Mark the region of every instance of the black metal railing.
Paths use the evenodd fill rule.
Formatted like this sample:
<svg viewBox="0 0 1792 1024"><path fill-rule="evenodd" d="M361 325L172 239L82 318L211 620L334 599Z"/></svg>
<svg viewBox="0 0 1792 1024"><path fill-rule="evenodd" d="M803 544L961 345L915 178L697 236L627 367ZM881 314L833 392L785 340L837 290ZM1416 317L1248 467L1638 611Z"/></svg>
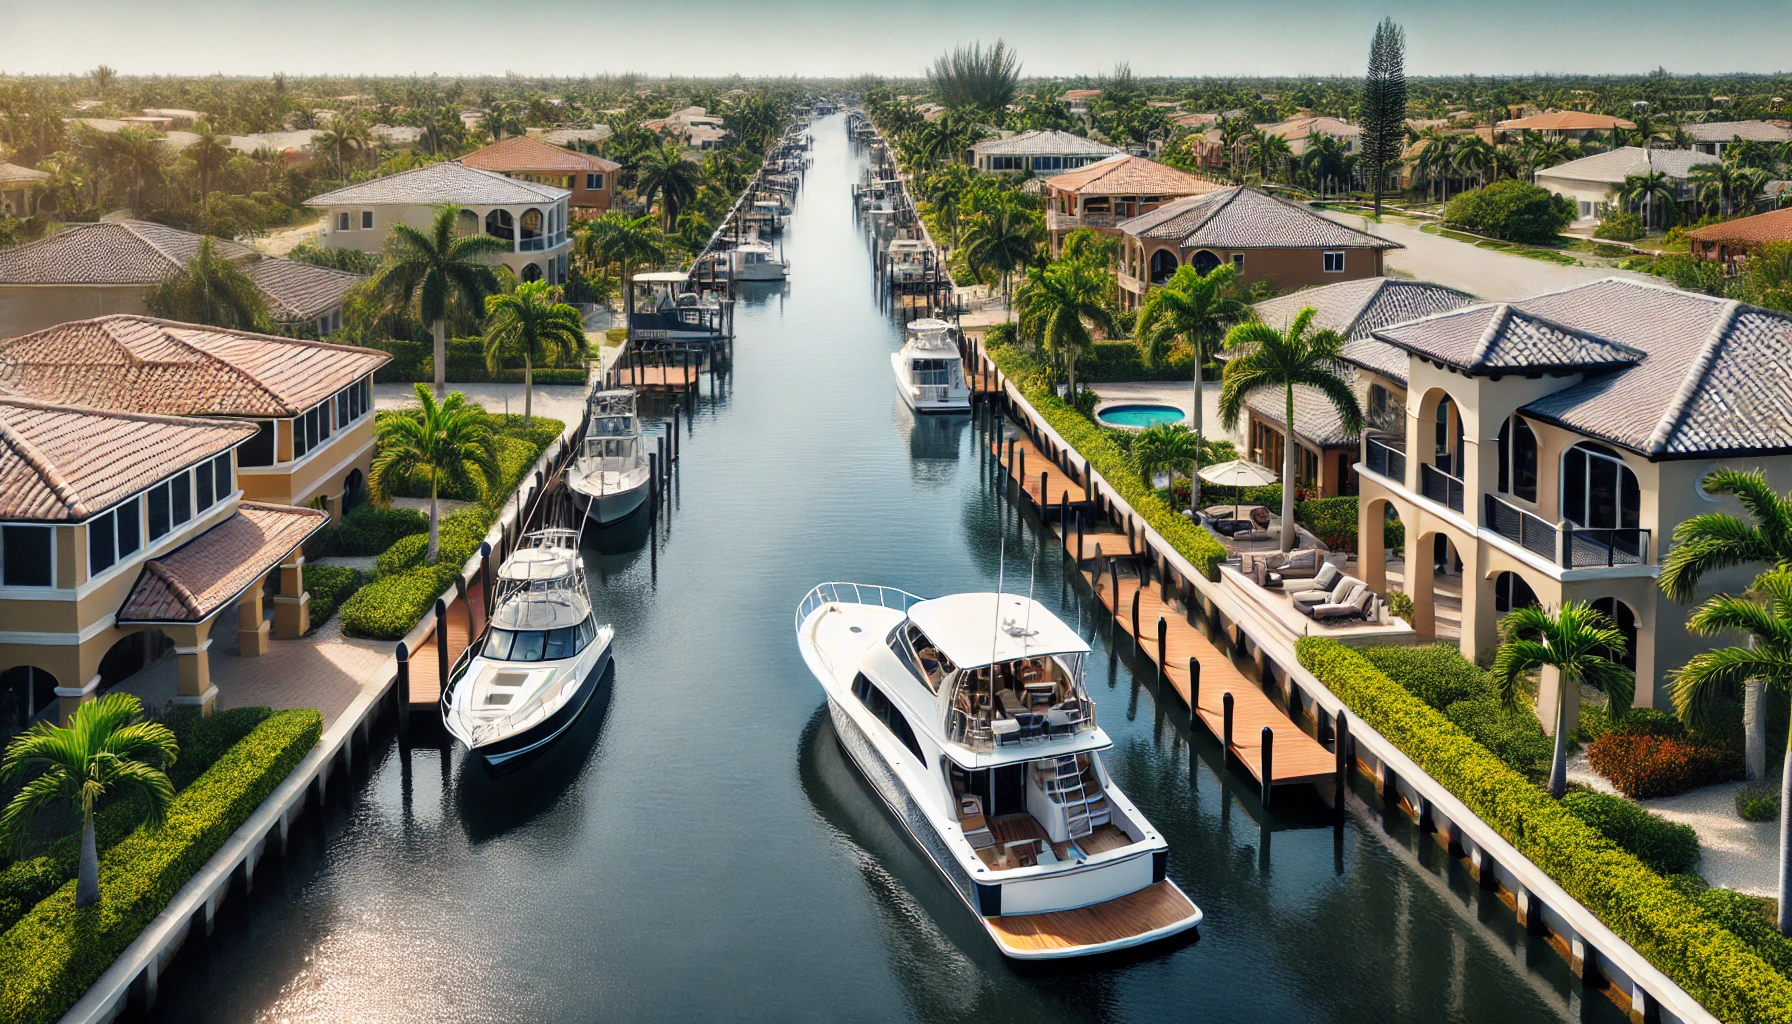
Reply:
<svg viewBox="0 0 1792 1024"><path fill-rule="evenodd" d="M1432 464L1425 463L1420 466L1421 493L1427 498L1445 505L1459 513L1465 510L1465 492L1464 483L1461 479L1444 472Z"/></svg>
<svg viewBox="0 0 1792 1024"><path fill-rule="evenodd" d="M1404 486L1406 469L1406 458L1403 439L1392 437L1381 437L1366 435L1364 439L1365 448L1364 461L1369 470Z"/></svg>
<svg viewBox="0 0 1792 1024"><path fill-rule="evenodd" d="M1485 517L1483 525L1506 539L1514 541L1524 548L1553 562L1559 561L1558 547L1560 531L1557 526L1490 493L1485 495Z"/></svg>
<svg viewBox="0 0 1792 1024"><path fill-rule="evenodd" d="M1484 527L1565 569L1649 564L1652 531L1640 528L1584 528L1567 521L1553 524L1492 494L1486 494Z"/></svg>

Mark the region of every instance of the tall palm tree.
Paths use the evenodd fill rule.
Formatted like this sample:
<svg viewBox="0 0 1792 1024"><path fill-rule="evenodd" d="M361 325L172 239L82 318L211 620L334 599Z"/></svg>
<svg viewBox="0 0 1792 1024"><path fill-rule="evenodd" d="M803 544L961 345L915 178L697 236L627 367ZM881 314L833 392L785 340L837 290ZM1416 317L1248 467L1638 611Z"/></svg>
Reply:
<svg viewBox="0 0 1792 1024"><path fill-rule="evenodd" d="M1454 164L1463 173L1474 177L1478 185L1484 185L1497 173L1498 161L1497 154L1493 146L1479 136L1471 135L1463 138L1457 147Z"/></svg>
<svg viewBox="0 0 1792 1024"><path fill-rule="evenodd" d="M214 177L228 162L232 155L225 137L214 135L207 130L185 150L186 155L193 160L200 191L202 213L208 210L209 191Z"/></svg>
<svg viewBox="0 0 1792 1024"><path fill-rule="evenodd" d="M1779 566L1757 577L1752 587L1753 596L1717 595L1702 604L1688 621L1688 631L1705 637L1733 631L1747 635L1747 646L1722 648L1699 653L1674 673L1673 692L1674 706L1684 720L1699 725L1707 716L1708 709L1726 693L1741 685L1759 686L1783 696L1792 692L1792 570ZM1781 783L1779 908L1777 926L1782 935L1792 935L1792 809L1792 742L1788 743Z"/></svg>
<svg viewBox="0 0 1792 1024"><path fill-rule="evenodd" d="M634 294L632 288L632 274L637 267L666 260L667 238L655 225L653 214L632 218L619 211L609 211L601 217L587 222L578 242L581 253L598 265L618 264L623 282L625 310L631 317L634 310Z"/></svg>
<svg viewBox="0 0 1792 1024"><path fill-rule="evenodd" d="M463 393L454 391L438 404L425 384L417 383L415 389L421 408L418 414L383 414L376 420L377 446L368 481L373 494L385 500L397 489L407 489L428 482L430 497L427 561L434 565L439 552L439 496L443 487L485 495L498 480L499 470L495 438L478 408L467 405Z"/></svg>
<svg viewBox="0 0 1792 1024"><path fill-rule="evenodd" d="M583 364L590 353L589 341L583 327L583 318L577 309L560 301L560 289L542 280L519 284L513 293L488 296L484 302L488 319L484 349L488 369L497 370L505 358L522 358L524 370L525 400L524 427L532 424L532 369L537 362L547 365Z"/></svg>
<svg viewBox="0 0 1792 1024"><path fill-rule="evenodd" d="M1067 368L1070 398L1076 398L1075 366L1082 353L1093 344L1092 326L1110 334L1116 330L1114 315L1105 300L1110 278L1105 269L1088 260L1056 260L1032 278L1017 297L1020 305L1019 329L1024 336L1034 338Z"/></svg>
<svg viewBox="0 0 1792 1024"><path fill-rule="evenodd" d="M1529 605L1512 610L1501 621L1501 641L1491 670L1496 693L1508 708L1516 706L1520 678L1544 667L1554 667L1559 677L1549 794L1558 800L1565 794L1566 781L1567 696L1584 682L1607 693L1616 719L1629 710L1634 694L1634 676L1619 663L1629 648L1624 635L1608 617L1584 602L1569 601L1553 615L1539 606Z"/></svg>
<svg viewBox="0 0 1792 1024"><path fill-rule="evenodd" d="M264 292L237 265L217 252L210 237L203 237L197 252L181 273L145 293L145 305L152 314L167 319L239 330L264 331L271 328Z"/></svg>
<svg viewBox="0 0 1792 1024"><path fill-rule="evenodd" d="M1203 445L1204 405L1201 384L1202 368L1213 359L1231 326L1250 317L1250 308L1236 296L1237 270L1231 265L1220 266L1203 277L1195 267L1183 264L1162 287L1151 289L1137 317L1134 334L1145 365L1155 368L1166 360L1174 343L1179 340L1194 350L1192 411L1195 444ZM1199 477L1191 475L1191 507L1199 507Z"/></svg>
<svg viewBox="0 0 1792 1024"><path fill-rule="evenodd" d="M967 266L980 278L987 272L998 272L1003 279L1005 300L1009 305L1012 319L1011 281L1013 273L1027 264L1036 251L1044 234L1043 226L1033 212L1013 203L1002 203L972 218L964 236L964 254Z"/></svg>
<svg viewBox="0 0 1792 1024"><path fill-rule="evenodd" d="M702 183L702 169L670 144L662 141L659 146L646 152L637 163L637 189L643 200L651 205L657 196L660 204L662 228L669 232L676 223L679 211L695 198Z"/></svg>
<svg viewBox="0 0 1792 1024"><path fill-rule="evenodd" d="M1733 212L1738 194L1742 192L1753 193L1755 183L1747 168L1727 161L1701 164L1692 167L1688 175L1696 200L1708 210L1715 208L1720 215L1727 217Z"/></svg>
<svg viewBox="0 0 1792 1024"><path fill-rule="evenodd" d="M79 707L65 728L42 722L11 740L0 763L0 780L11 782L37 769L42 770L23 784L0 816L0 837L21 852L29 824L37 811L56 801L78 803L83 820L75 905L79 909L99 902L98 856L94 817L96 804L109 793L127 792L141 797L147 809L147 823L159 825L175 793L164 769L178 758L179 748L173 733L162 724L143 721L138 697L115 691Z"/></svg>
<svg viewBox="0 0 1792 1024"><path fill-rule="evenodd" d="M462 236L457 231L460 208L449 205L437 208L435 218L425 233L402 223L393 225L386 241L385 262L373 278L378 289L394 293L407 303L417 296L420 318L431 326L434 344L434 386L437 397L446 393L446 320L449 308L456 299L477 309L486 296L499 291L497 275L488 257L510 250L505 241L479 232Z"/></svg>
<svg viewBox="0 0 1792 1024"><path fill-rule="evenodd" d="M338 177L346 178L346 168L350 155L364 151L371 139L370 129L357 119L348 117L336 117L313 140L314 149L331 154L336 165Z"/></svg>
<svg viewBox="0 0 1792 1024"><path fill-rule="evenodd" d="M1346 433L1357 434L1363 429L1363 413L1339 355L1345 339L1330 329L1312 330L1315 308L1305 307L1282 332L1259 320L1236 325L1226 336L1225 347L1233 355L1224 368L1219 404L1222 421L1228 430L1235 430L1244 412L1247 396L1261 389L1282 389L1285 399L1285 429L1282 477L1282 504L1281 551L1292 550L1297 536L1294 514L1297 448L1294 398L1297 385L1313 388L1337 409Z"/></svg>
<svg viewBox="0 0 1792 1024"><path fill-rule="evenodd" d="M1736 496L1748 514L1748 521L1726 513L1704 513L1682 521L1673 531L1672 544L1662 562L1659 584L1663 594L1682 604L1693 599L1698 585L1706 574L1741 565L1764 565L1776 570L1792 570L1792 494L1782 497L1771 489L1760 472L1724 468L1707 475L1702 486L1707 494ZM1760 781L1765 772L1765 716L1760 705L1762 686L1752 681L1744 687L1745 758L1750 779Z"/></svg>
<svg viewBox="0 0 1792 1024"><path fill-rule="evenodd" d="M1275 169L1285 168L1294 157L1286 139L1257 128L1251 133L1248 144L1252 164L1263 182L1273 181Z"/></svg>
<svg viewBox="0 0 1792 1024"><path fill-rule="evenodd" d="M126 128L119 131L100 135L99 144L114 179L126 183L131 209L139 215L149 212L149 198L166 182L167 149L155 133L135 128Z"/></svg>
<svg viewBox="0 0 1792 1024"><path fill-rule="evenodd" d="M1156 474L1162 472L1173 475L1178 471L1186 472L1191 481L1191 487L1196 480L1200 464L1206 460L1208 449L1197 433L1180 423L1156 425L1141 431L1133 441L1132 454L1146 486L1150 486ZM1198 506L1198 495L1191 489L1191 509Z"/></svg>
<svg viewBox="0 0 1792 1024"><path fill-rule="evenodd" d="M1646 173L1628 175L1616 190L1619 203L1626 208L1642 208L1646 225L1654 226L1656 202L1661 202L1665 213L1672 211L1676 200L1676 192L1666 173L1652 169Z"/></svg>

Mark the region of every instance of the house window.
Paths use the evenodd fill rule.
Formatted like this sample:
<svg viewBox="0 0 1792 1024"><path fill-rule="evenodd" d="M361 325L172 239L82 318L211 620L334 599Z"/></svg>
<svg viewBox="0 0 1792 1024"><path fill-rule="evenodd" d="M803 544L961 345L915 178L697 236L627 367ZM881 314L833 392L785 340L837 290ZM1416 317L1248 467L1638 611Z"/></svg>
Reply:
<svg viewBox="0 0 1792 1024"><path fill-rule="evenodd" d="M1345 269L1345 253L1341 251L1329 252L1323 252L1323 270L1327 273L1342 273Z"/></svg>
<svg viewBox="0 0 1792 1024"><path fill-rule="evenodd" d="M53 529L49 527L8 524L0 527L0 584L9 587L49 587L53 585Z"/></svg>
<svg viewBox="0 0 1792 1024"><path fill-rule="evenodd" d="M1562 515L1580 527L1590 529L1633 529L1638 526L1640 509L1640 489L1637 478L1617 453L1600 445L1583 443L1568 450L1563 457Z"/></svg>
<svg viewBox="0 0 1792 1024"><path fill-rule="evenodd" d="M1497 613L1503 614L1518 608L1530 606L1538 606L1540 603L1533 589L1520 577L1515 573L1508 571L1499 574L1495 579L1495 609Z"/></svg>
<svg viewBox="0 0 1792 1024"><path fill-rule="evenodd" d="M337 230L345 232L351 230L351 213L344 211L337 214Z"/></svg>
<svg viewBox="0 0 1792 1024"><path fill-rule="evenodd" d="M587 173L585 176L585 190L602 190L604 187L604 175L601 173Z"/></svg>
<svg viewBox="0 0 1792 1024"><path fill-rule="evenodd" d="M89 577L99 575L141 548L140 500L134 497L101 515L89 520L87 528L89 551Z"/></svg>
<svg viewBox="0 0 1792 1024"><path fill-rule="evenodd" d="M190 475L184 472L171 479L173 523L178 526L189 522L193 516L193 496Z"/></svg>
<svg viewBox="0 0 1792 1024"><path fill-rule="evenodd" d="M232 475L231 457L229 452L216 457L212 462L211 469L216 495L220 500L227 497L235 491Z"/></svg>
<svg viewBox="0 0 1792 1024"><path fill-rule="evenodd" d="M169 533L172 527L171 487L169 482L164 482L150 489L147 496L147 512L149 539L154 542Z"/></svg>
<svg viewBox="0 0 1792 1024"><path fill-rule="evenodd" d="M1232 263L1235 269L1242 273L1244 268L1245 256L1243 253L1236 253L1232 255Z"/></svg>
<svg viewBox="0 0 1792 1024"><path fill-rule="evenodd" d="M246 441L238 450L238 457L242 465L258 467L275 465L275 422L270 420L256 421L258 433Z"/></svg>
<svg viewBox="0 0 1792 1024"><path fill-rule="evenodd" d="M1497 489L1502 493L1508 493L1527 501L1535 502L1537 497L1537 472L1538 448L1534 433L1523 418L1514 416L1502 424L1498 437L1499 464Z"/></svg>
<svg viewBox="0 0 1792 1024"><path fill-rule="evenodd" d="M370 210L363 210L360 215L360 228L363 230L370 230L374 228L374 211Z"/></svg>
<svg viewBox="0 0 1792 1024"><path fill-rule="evenodd" d="M209 508L216 502L215 485L215 480L208 465L201 465L194 474L197 502L197 507L201 512Z"/></svg>

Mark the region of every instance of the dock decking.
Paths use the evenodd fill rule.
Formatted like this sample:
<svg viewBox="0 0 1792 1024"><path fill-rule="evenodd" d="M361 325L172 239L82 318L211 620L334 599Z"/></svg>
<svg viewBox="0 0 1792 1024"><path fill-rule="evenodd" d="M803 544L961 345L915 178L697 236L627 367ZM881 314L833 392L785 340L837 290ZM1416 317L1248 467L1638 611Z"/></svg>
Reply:
<svg viewBox="0 0 1792 1024"><path fill-rule="evenodd" d="M1174 927L1199 915L1199 910L1171 881L1164 880L1116 899L1073 910L984 918L985 926L1002 945L1023 955L1049 956L1056 952L1111 943Z"/></svg>
<svg viewBox="0 0 1792 1024"><path fill-rule="evenodd" d="M633 387L641 390L682 392L694 390L698 385L700 370L697 366L672 364L636 366L622 361L612 370L615 387Z"/></svg>
<svg viewBox="0 0 1792 1024"><path fill-rule="evenodd" d="M1087 491L1078 479L1062 469L1027 438L1023 436L1012 440L1012 460L1010 456L1010 444L995 442L995 455L1010 479L1019 479L1022 490L1041 510L1058 507L1063 501L1079 506L1090 500Z"/></svg>
<svg viewBox="0 0 1792 1024"><path fill-rule="evenodd" d="M408 691L410 708L436 705L440 700L442 685L437 650L438 634L445 631L448 651L447 661L450 667L484 627L484 592L482 583L476 578L464 599L457 594L448 605L444 629L431 632L408 657ZM471 623L468 616L470 603L472 614Z"/></svg>

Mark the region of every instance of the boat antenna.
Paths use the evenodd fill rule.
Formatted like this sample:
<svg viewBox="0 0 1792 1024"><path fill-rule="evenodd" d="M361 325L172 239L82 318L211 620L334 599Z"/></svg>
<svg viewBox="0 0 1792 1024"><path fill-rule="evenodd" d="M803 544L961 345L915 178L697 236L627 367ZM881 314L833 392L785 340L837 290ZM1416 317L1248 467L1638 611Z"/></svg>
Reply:
<svg viewBox="0 0 1792 1024"><path fill-rule="evenodd" d="M994 607L995 612L992 623L992 639L990 665L993 673L996 650L999 642L1000 624L1000 599L1002 595L1005 569L1005 547L1006 535L1004 529L999 546L998 577L998 587L995 598Z"/></svg>
<svg viewBox="0 0 1792 1024"><path fill-rule="evenodd" d="M1040 552L1043 545L1036 543L1035 550L1035 555L1030 568L1028 603L1022 630L1022 654L1026 654L1027 637L1031 635L1030 626L1030 616L1034 601L1033 597Z"/></svg>

